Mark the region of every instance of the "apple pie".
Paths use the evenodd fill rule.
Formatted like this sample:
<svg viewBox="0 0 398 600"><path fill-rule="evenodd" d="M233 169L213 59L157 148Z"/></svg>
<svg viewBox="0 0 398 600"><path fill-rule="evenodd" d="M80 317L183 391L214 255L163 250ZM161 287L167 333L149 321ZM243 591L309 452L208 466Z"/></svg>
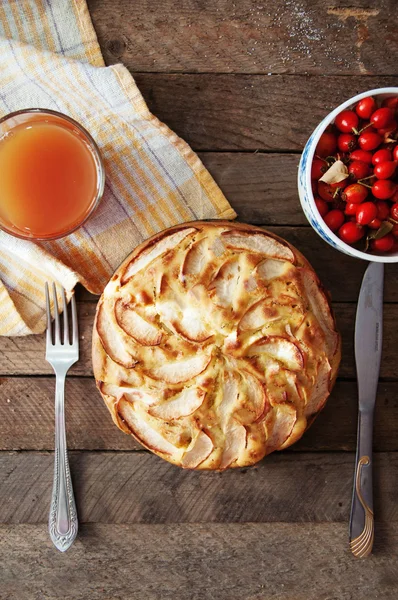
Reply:
<svg viewBox="0 0 398 600"><path fill-rule="evenodd" d="M111 278L98 303L93 336L93 366L97 385L116 425L159 456L183 468L220 470L251 465L275 450L284 449L299 439L325 403L335 380L340 359L340 340L328 300L313 269L302 255L285 241L262 229L237 223L217 221L188 223L163 231L136 248Z"/></svg>

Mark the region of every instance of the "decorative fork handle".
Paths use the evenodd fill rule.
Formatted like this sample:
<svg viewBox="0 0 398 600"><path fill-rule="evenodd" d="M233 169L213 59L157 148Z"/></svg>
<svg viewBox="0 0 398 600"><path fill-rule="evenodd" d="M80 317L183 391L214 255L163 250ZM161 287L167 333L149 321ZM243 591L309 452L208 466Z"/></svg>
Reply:
<svg viewBox="0 0 398 600"><path fill-rule="evenodd" d="M358 418L358 430L356 464L350 524L350 547L354 556L362 558L368 556L372 550L374 538L373 490L372 483L372 449L373 427L373 410L368 411L360 411Z"/></svg>
<svg viewBox="0 0 398 600"><path fill-rule="evenodd" d="M55 546L62 552L66 551L72 544L77 535L78 527L78 521L69 466L67 451L65 425L64 402L65 376L56 374L56 381L55 404L55 454L53 487L49 518L49 530L50 536Z"/></svg>

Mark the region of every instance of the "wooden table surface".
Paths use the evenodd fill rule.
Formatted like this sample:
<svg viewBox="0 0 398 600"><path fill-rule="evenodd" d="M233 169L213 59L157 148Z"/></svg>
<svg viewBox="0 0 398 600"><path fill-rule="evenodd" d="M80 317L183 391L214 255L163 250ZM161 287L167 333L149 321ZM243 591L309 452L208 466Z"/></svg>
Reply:
<svg viewBox="0 0 398 600"><path fill-rule="evenodd" d="M52 484L54 379L44 357L44 337L0 338L0 599L147 600L327 600L396 599L398 595L398 385L397 360L398 282L395 265L386 269L384 347L375 423L375 488L376 540L373 556L356 561L348 550L348 528L356 439L357 400L353 351L353 336L356 302L365 264L331 250L308 226L299 204L295 178L301 149L314 127L333 107L356 93L381 86L397 85L397 1L333 0L239 0L89 0L89 7L107 64L121 61L131 70L151 110L192 145L220 185L242 221L264 225L292 242L309 259L332 296L343 343L343 357L339 380L323 413L302 440L289 450L269 456L256 467L223 473L187 473L142 450L133 440L116 429L94 386L90 357L90 341L96 298L80 291L81 359L67 379L67 428L71 462L81 526L74 546L64 555L56 551L49 540L46 526Z"/></svg>

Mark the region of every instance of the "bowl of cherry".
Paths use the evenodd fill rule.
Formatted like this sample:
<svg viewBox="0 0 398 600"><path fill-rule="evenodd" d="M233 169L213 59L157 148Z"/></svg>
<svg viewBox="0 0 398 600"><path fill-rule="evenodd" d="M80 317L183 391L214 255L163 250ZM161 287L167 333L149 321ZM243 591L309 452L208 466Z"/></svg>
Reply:
<svg viewBox="0 0 398 600"><path fill-rule="evenodd" d="M306 144L301 157L298 174L298 187L301 204L308 221L319 235L333 247L351 256L375 262L398 262L398 88L392 87L371 90L349 99L326 116L313 132Z"/></svg>

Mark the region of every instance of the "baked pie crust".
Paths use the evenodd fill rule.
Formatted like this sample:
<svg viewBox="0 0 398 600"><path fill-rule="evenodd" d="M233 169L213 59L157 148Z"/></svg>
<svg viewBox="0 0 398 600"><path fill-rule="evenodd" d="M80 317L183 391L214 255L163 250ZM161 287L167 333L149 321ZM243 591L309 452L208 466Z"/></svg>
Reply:
<svg viewBox="0 0 398 600"><path fill-rule="evenodd" d="M287 242L260 228L233 222L190 222L161 232L137 247L111 278L98 303L93 335L93 366L97 385L116 425L159 456L179 466L194 469L222 469L252 465L271 452L286 448L298 440L325 404L335 380L340 359L340 340L328 300L315 273L304 257Z"/></svg>

